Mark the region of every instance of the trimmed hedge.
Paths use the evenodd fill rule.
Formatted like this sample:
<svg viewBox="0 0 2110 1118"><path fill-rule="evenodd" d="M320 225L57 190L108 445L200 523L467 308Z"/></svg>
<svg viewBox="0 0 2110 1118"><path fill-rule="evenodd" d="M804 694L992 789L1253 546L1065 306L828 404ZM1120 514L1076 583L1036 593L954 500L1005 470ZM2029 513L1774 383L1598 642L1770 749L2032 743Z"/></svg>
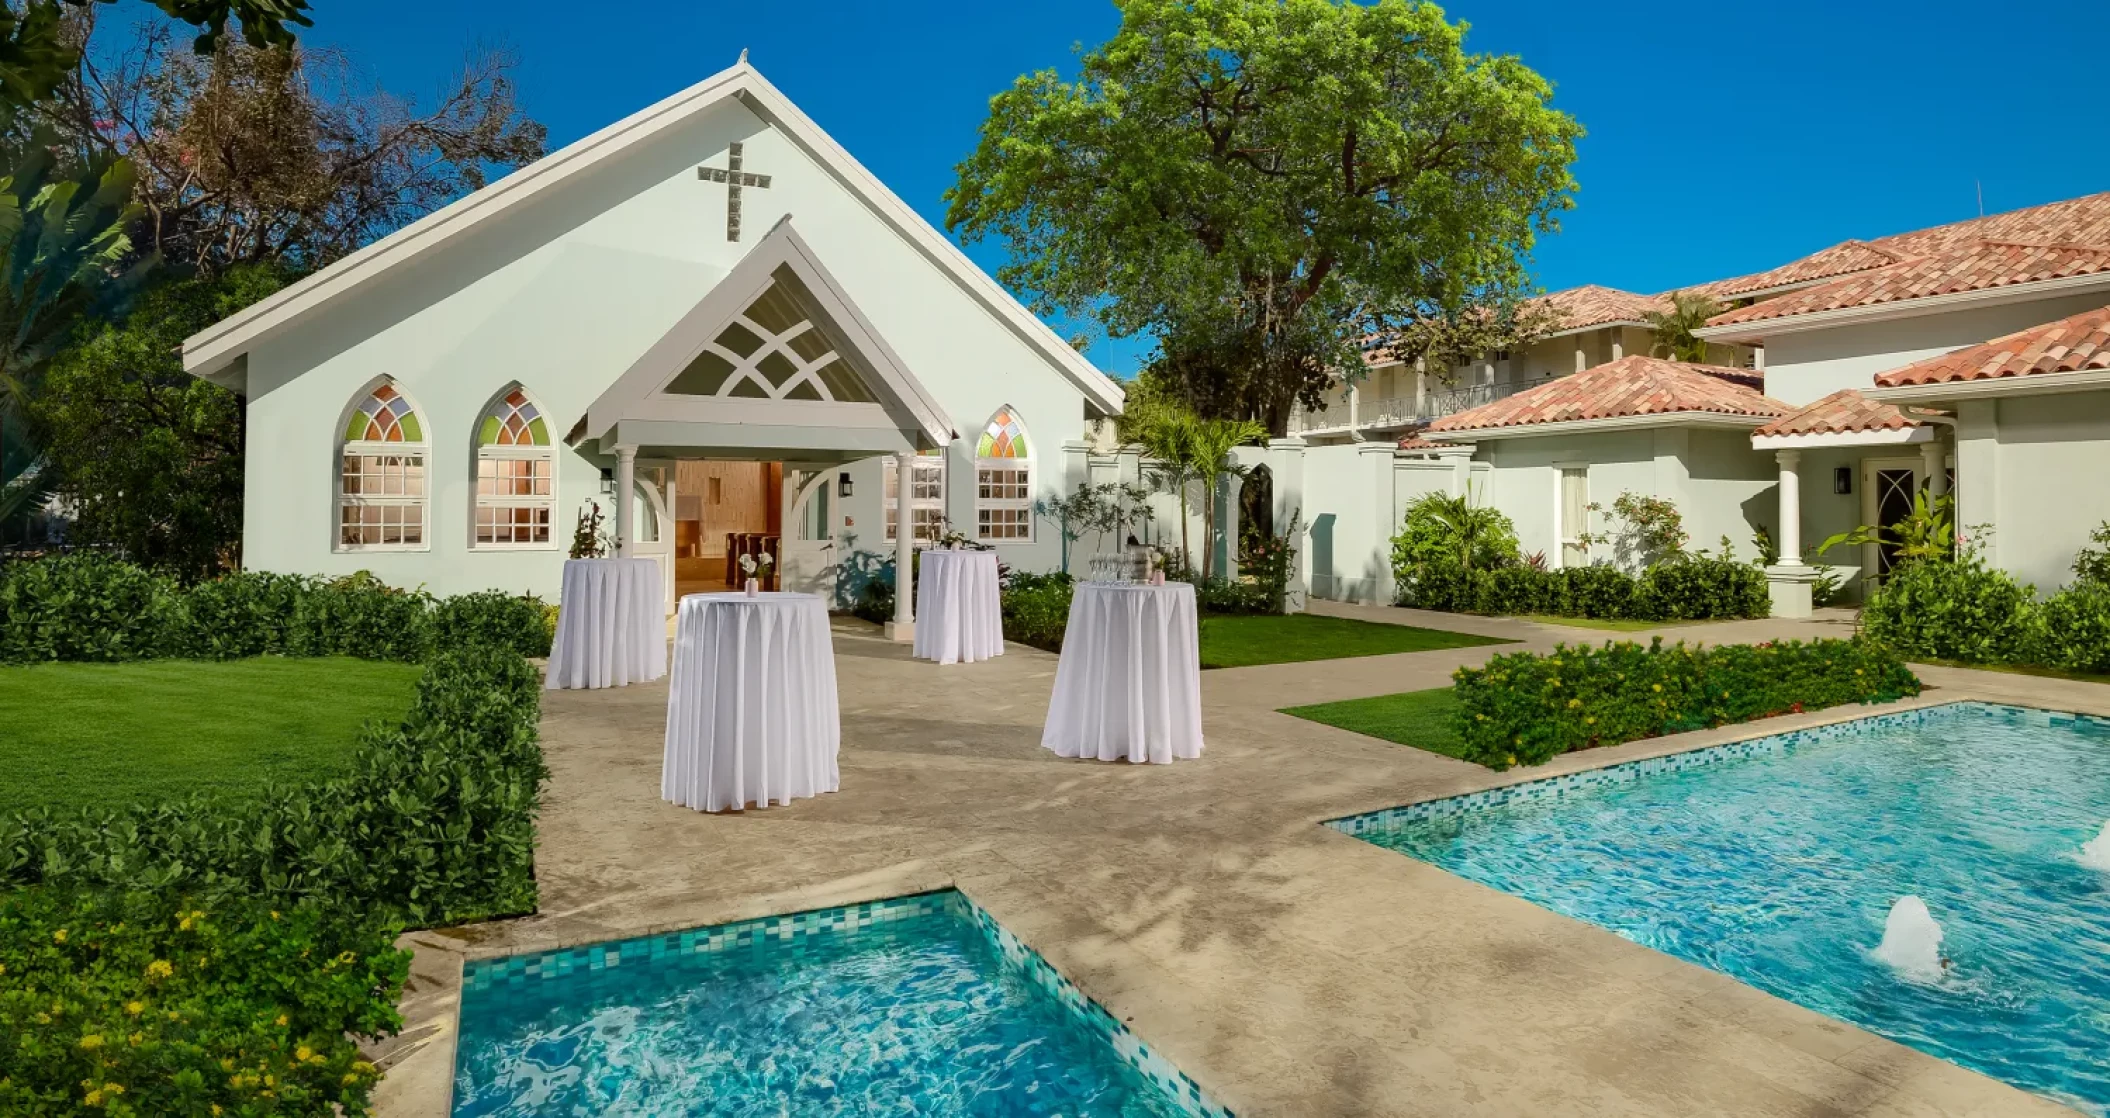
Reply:
<svg viewBox="0 0 2110 1118"><path fill-rule="evenodd" d="M1070 575L1060 572L1045 574L1013 572L1004 584L1000 598L1004 638L1048 651L1060 653L1074 590L1074 581Z"/></svg>
<svg viewBox="0 0 2110 1118"><path fill-rule="evenodd" d="M0 1114L224 1115L367 1115L379 1070L361 1056L355 1038L389 1036L402 1026L394 1003L408 974L410 955L393 948L390 928L309 907L271 911L263 904L232 902L196 906L169 896L31 889L0 898Z"/></svg>
<svg viewBox="0 0 2110 1118"><path fill-rule="evenodd" d="M34 810L0 818L0 885L172 890L200 897L249 896L287 905L308 901L363 913L380 913L413 925L445 924L534 911L533 844L539 787L547 774L537 738L539 679L534 667L512 650L475 645L433 657L419 683L417 698L401 726L369 730L346 777L306 784L270 787L241 801L200 794L187 799L113 809Z"/></svg>
<svg viewBox="0 0 2110 1118"><path fill-rule="evenodd" d="M242 571L188 588L137 566L99 554L80 553L0 565L0 662L73 661L121 661L169 657L228 659L267 654L302 656L342 655L415 662L435 650L477 643L507 647L529 657L548 655L553 628L547 607L537 597L485 592L444 599L390 587L366 573L331 579Z"/></svg>
<svg viewBox="0 0 2110 1118"><path fill-rule="evenodd" d="M1480 668L1461 668L1453 675L1461 709L1457 726L1469 759L1496 768L1540 764L1568 751L1856 702L1884 702L1919 693L1921 685L1894 651L1867 639L1692 647L1681 643L1666 647L1659 637L1646 647L1633 642L1608 642L1601 647L1560 645L1552 654L1516 653L1498 656Z"/></svg>
<svg viewBox="0 0 2110 1118"><path fill-rule="evenodd" d="M2110 586L2086 579L2039 601L2033 587L1969 554L1953 560L1922 560L1892 570L1861 611L1863 632L1892 646L1908 657L1978 664L2019 664L2079 673L2110 674Z"/></svg>
<svg viewBox="0 0 2110 1118"><path fill-rule="evenodd" d="M1694 556L1656 564L1637 578L1611 566L1600 565L1549 570L1517 564L1487 570L1462 568L1454 564L1428 564L1399 571L1400 604L1423 609L1497 615L1545 614L1596 619L1691 620L1767 617L1771 610L1765 573L1757 567L1727 559Z"/></svg>

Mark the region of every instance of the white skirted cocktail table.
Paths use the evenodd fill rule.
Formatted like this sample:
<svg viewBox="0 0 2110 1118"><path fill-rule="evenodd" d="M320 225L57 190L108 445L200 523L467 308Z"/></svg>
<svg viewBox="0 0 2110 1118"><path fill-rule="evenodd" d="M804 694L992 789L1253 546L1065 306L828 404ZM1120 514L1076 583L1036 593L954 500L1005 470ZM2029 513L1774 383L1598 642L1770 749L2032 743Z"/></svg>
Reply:
<svg viewBox="0 0 2110 1118"><path fill-rule="evenodd" d="M657 679L666 673L665 599L662 569L653 558L568 560L563 567L559 617L548 662L546 689L602 689Z"/></svg>
<svg viewBox="0 0 2110 1118"><path fill-rule="evenodd" d="M1160 763L1200 757L1203 747L1199 685L1197 609L1193 586L1184 583L1144 584L1085 582L1075 588L1042 744L1061 756Z"/></svg>
<svg viewBox="0 0 2110 1118"><path fill-rule="evenodd" d="M738 592L684 596L680 602L669 693L661 798L706 812L766 806L838 790L839 711L828 616L822 599L810 594L774 592L750 596Z"/></svg>
<svg viewBox="0 0 2110 1118"><path fill-rule="evenodd" d="M942 664L983 661L1003 654L1003 644L998 564L994 551L958 550L926 550L920 557L913 649L913 656Z"/></svg>

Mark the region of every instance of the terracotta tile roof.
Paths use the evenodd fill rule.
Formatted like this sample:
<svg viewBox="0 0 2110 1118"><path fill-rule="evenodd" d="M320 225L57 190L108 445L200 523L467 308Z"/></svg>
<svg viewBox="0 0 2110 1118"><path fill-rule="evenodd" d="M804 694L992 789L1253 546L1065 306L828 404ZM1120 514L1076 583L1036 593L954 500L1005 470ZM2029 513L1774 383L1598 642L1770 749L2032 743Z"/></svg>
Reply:
<svg viewBox="0 0 2110 1118"><path fill-rule="evenodd" d="M1767 271L1690 287L1683 290L1710 295L1716 299L1727 300L1756 292L1808 284L1826 279L1890 265L1909 259L1906 253L1857 240L1850 240Z"/></svg>
<svg viewBox="0 0 2110 1118"><path fill-rule="evenodd" d="M1925 424L1907 417L1901 409L1893 405L1869 399L1854 389L1843 389L1754 430L1753 437L1762 437L1810 434L1835 434L1915 428Z"/></svg>
<svg viewBox="0 0 2110 1118"><path fill-rule="evenodd" d="M2110 307L2104 307L2018 332L1880 374L1874 380L1878 387L1926 385L2057 373L2110 370Z"/></svg>
<svg viewBox="0 0 2110 1118"><path fill-rule="evenodd" d="M1984 240L1834 280L1723 313L1710 320L1710 326L1734 325L1829 310L1870 306L1960 292L1982 290L2066 277L2110 273L2110 245L2040 244Z"/></svg>
<svg viewBox="0 0 2110 1118"><path fill-rule="evenodd" d="M1422 437L1418 430L1402 437L1398 440L1397 449L1404 451L1432 451L1452 448L1454 444L1435 442Z"/></svg>
<svg viewBox="0 0 2110 1118"><path fill-rule="evenodd" d="M1762 395L1762 377L1749 370L1668 361L1640 355L1632 355L1436 421L1426 429L1431 432L1452 432L1692 412L1773 418L1788 413L1789 407Z"/></svg>
<svg viewBox="0 0 2110 1118"><path fill-rule="evenodd" d="M1652 296L1596 285L1585 285L1548 293L1534 300L1553 309L1560 315L1561 330L1574 330L1618 323L1643 323L1648 313L1670 309L1669 300L1660 296Z"/></svg>

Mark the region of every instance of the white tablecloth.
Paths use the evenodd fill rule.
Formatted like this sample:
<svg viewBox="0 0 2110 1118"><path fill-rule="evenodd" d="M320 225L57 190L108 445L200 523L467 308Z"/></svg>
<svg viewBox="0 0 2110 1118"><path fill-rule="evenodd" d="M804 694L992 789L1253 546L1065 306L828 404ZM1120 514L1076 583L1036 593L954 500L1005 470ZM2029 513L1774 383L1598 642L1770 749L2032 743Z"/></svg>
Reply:
<svg viewBox="0 0 2110 1118"><path fill-rule="evenodd" d="M922 553L918 580L913 655L943 664L983 661L1003 654L998 562L994 551L928 550Z"/></svg>
<svg viewBox="0 0 2110 1118"><path fill-rule="evenodd" d="M685 596L680 603L669 697L661 797L705 812L771 805L838 790L839 710L827 611L820 597L808 594L769 592L752 597L739 592Z"/></svg>
<svg viewBox="0 0 2110 1118"><path fill-rule="evenodd" d="M1158 586L1085 582L1076 585L1042 744L1062 756L1161 763L1200 757L1203 747L1199 678L1197 610L1193 586L1180 582Z"/></svg>
<svg viewBox="0 0 2110 1118"><path fill-rule="evenodd" d="M547 689L604 688L657 679L667 672L664 585L661 567L653 558L567 560L563 569L559 616L548 664Z"/></svg>

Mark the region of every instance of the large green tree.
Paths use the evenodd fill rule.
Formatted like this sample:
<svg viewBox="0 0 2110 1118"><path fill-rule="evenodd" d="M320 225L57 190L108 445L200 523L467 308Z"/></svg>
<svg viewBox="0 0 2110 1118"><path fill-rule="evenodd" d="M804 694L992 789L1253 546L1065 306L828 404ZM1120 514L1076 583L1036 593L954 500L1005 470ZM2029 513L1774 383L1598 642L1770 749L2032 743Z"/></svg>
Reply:
<svg viewBox="0 0 2110 1118"><path fill-rule="evenodd" d="M1431 4L1394 0L1119 0L1124 21L1113 39L1083 55L1075 81L1048 70L1025 76L993 100L977 146L948 195L950 228L966 239L999 238L1012 253L1000 276L1044 313L1094 316L1112 336L1153 333L1190 403L1209 414L1257 419L1279 434L1298 399L1313 407L1332 378L1359 368L1362 343L1431 319L1514 302L1528 291L1528 250L1570 204L1577 123L1552 107L1549 83L1513 57L1467 53L1464 29Z"/></svg>
<svg viewBox="0 0 2110 1118"><path fill-rule="evenodd" d="M52 363L30 412L73 518L69 536L76 543L114 546L130 558L189 578L208 577L238 560L243 488L243 407L236 395L184 372L178 347L187 336L272 293L285 283L285 274L267 266L242 266L208 279L186 279L167 274L138 298L131 313L118 322L97 324Z"/></svg>

